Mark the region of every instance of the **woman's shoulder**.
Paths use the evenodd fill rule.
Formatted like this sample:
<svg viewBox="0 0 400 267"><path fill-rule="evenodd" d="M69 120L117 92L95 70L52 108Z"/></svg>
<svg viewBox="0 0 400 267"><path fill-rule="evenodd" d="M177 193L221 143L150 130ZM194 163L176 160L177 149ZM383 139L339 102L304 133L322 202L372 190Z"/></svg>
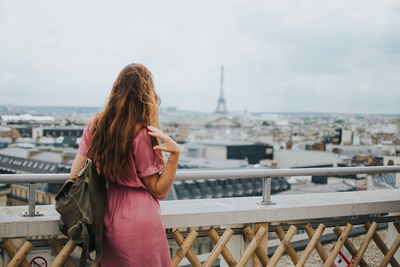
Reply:
<svg viewBox="0 0 400 267"><path fill-rule="evenodd" d="M99 117L99 113L98 113L94 115L89 121L87 125L87 128L90 130L92 130L95 124L95 122L98 118Z"/></svg>
<svg viewBox="0 0 400 267"><path fill-rule="evenodd" d="M91 138L93 133L93 123L97 117L97 113L88 123L82 134L81 139L79 146L79 150L80 154L85 155L87 155L88 149L89 149L90 141Z"/></svg>
<svg viewBox="0 0 400 267"><path fill-rule="evenodd" d="M150 139L150 137L147 130L146 126L140 125L136 125L135 127L135 131L137 134L135 136L134 142L138 142L138 141Z"/></svg>

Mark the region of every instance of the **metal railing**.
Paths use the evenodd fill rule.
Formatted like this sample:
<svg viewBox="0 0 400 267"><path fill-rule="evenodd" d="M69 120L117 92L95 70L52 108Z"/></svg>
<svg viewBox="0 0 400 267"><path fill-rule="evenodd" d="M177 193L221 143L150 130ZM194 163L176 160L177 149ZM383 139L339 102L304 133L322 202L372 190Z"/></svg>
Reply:
<svg viewBox="0 0 400 267"><path fill-rule="evenodd" d="M271 200L271 177L298 176L334 176L356 174L367 174L390 173L400 172L400 166L379 166L377 167L345 167L323 168L307 168L285 169L248 169L226 170L180 170L176 172L175 180L192 180L215 179L219 179L258 178L263 177L261 205L269 205L273 204ZM64 183L69 178L69 174L0 174L0 184L16 184L21 183L28 184L29 188L29 197L28 202L29 210L22 215L24 216L39 216L43 214L35 211L35 183Z"/></svg>

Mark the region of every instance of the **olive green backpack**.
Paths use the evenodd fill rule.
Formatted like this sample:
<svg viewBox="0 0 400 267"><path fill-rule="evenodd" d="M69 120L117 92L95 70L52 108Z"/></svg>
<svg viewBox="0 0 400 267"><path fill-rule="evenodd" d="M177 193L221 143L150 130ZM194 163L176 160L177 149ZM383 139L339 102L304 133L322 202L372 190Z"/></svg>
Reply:
<svg viewBox="0 0 400 267"><path fill-rule="evenodd" d="M102 242L104 218L104 212L106 200L106 180L103 173L99 174L95 165L89 158L83 168L79 171L77 179L67 181L56 195L56 203L55 207L60 215L60 230L76 244L82 247L82 252L79 267L85 266L88 258L95 262L99 262L102 252ZM94 260L91 259L89 253L94 251L96 252L96 256Z"/></svg>

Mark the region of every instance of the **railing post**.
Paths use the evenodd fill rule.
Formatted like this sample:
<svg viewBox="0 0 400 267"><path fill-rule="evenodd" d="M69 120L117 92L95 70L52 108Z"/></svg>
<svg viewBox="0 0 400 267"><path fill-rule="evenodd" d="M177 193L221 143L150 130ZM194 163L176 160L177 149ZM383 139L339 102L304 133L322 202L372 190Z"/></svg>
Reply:
<svg viewBox="0 0 400 267"><path fill-rule="evenodd" d="M262 201L259 203L262 205L272 205L276 204L272 202L271 199L271 177L265 177L263 178L262 187Z"/></svg>
<svg viewBox="0 0 400 267"><path fill-rule="evenodd" d="M24 212L22 215L22 216L27 217L39 216L43 215L43 214L39 212L35 212L35 185L34 183L30 183L28 186L28 191L29 189L28 196L28 212Z"/></svg>

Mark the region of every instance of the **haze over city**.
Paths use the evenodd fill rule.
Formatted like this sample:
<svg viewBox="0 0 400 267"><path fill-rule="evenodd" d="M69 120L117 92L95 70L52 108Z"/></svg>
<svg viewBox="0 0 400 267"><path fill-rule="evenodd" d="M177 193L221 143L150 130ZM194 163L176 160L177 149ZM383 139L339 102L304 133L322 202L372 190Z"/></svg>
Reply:
<svg viewBox="0 0 400 267"><path fill-rule="evenodd" d="M220 66L225 65L225 97L229 111L304 112L399 113L400 51L399 45L400 17L400 4L395 1L343 1L328 2L312 1L262 2L203 1L198 3L175 1L161 2L95 1L71 1L63 3L48 1L39 2L23 1L2 1L0 5L0 95L0 105L59 106L103 106L118 72L129 62L139 62L145 64L153 72L157 90L161 97L163 107L173 106L179 109L206 112L214 111L219 97L220 81Z"/></svg>

